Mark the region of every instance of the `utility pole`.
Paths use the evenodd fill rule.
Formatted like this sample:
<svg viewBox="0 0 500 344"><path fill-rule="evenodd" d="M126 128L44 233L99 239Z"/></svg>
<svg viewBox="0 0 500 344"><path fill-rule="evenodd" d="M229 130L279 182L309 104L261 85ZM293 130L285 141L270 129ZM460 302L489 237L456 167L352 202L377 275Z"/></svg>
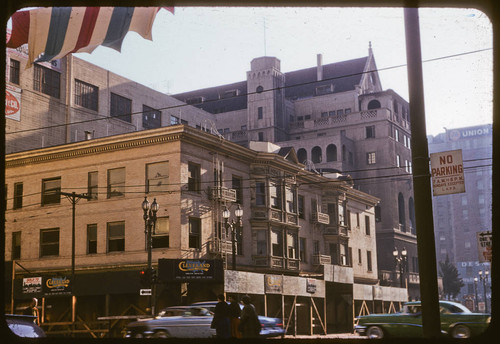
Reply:
<svg viewBox="0 0 500 344"><path fill-rule="evenodd" d="M417 237L417 242L420 282L420 290L422 302L422 316L423 334L425 338L436 338L441 336L440 324L439 301L433 218L431 189L429 167L429 158L425 120L423 80L419 20L417 8L404 8L404 16L406 43L407 61L412 139L411 137L413 174Z"/></svg>
<svg viewBox="0 0 500 344"><path fill-rule="evenodd" d="M72 327L74 330L74 325L76 318L76 314L75 309L76 301L73 289L74 288L75 272L75 208L77 202L82 198L89 200L93 198L86 194L77 194L74 192L68 193L59 191L60 195L64 196L71 202L72 206L72 246L71 269L71 281L72 307L72 321L73 325Z"/></svg>

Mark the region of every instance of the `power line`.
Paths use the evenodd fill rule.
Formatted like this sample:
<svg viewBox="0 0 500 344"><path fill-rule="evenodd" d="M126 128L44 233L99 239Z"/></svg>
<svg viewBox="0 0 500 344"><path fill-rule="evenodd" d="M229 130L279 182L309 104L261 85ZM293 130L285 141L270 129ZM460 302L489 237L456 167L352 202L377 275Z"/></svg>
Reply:
<svg viewBox="0 0 500 344"><path fill-rule="evenodd" d="M25 129L6 133L5 135L21 133L67 126L86 123L103 120L116 119L144 113L144 111L137 112L132 112L125 114L113 116L106 116L98 114L99 118L68 123L59 124L37 128ZM408 64L402 64L370 70L358 73L353 73L321 80L322 82L327 81L333 81L339 79L361 75L376 72L384 71L406 67ZM319 81L310 81L281 87L277 87L257 92L257 91L244 93L225 98L223 99L229 99L241 97L245 97L259 93L265 92L269 92L307 85L314 84ZM449 55L423 60L422 63L434 62L436 61L458 57L493 50L493 48L485 48L476 50ZM173 105L161 108L157 108L154 110L170 110L190 106L196 106L197 104L189 105L191 104L181 103L183 104ZM210 99L203 102L204 104L221 101L221 99ZM166 95L168 97L174 98L174 97ZM32 91L27 89L26 89L26 91Z"/></svg>

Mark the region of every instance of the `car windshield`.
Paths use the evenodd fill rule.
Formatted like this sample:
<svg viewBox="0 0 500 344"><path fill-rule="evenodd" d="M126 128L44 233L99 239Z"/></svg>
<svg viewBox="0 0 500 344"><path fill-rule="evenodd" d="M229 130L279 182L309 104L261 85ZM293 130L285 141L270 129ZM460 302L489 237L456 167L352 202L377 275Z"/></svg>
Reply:
<svg viewBox="0 0 500 344"><path fill-rule="evenodd" d="M401 313L408 314L420 314L421 312L421 305L406 305L401 309Z"/></svg>
<svg viewBox="0 0 500 344"><path fill-rule="evenodd" d="M208 316L212 315L212 312L205 308L191 308L183 313L183 316Z"/></svg>

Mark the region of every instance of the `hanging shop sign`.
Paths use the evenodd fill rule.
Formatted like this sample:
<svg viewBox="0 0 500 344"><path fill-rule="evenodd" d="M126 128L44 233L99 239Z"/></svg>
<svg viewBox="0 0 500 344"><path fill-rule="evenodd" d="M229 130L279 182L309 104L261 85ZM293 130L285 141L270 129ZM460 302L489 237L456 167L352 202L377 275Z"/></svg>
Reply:
<svg viewBox="0 0 500 344"><path fill-rule="evenodd" d="M316 291L316 280L314 279L306 279L306 292L309 293L314 294Z"/></svg>
<svg viewBox="0 0 500 344"><path fill-rule="evenodd" d="M265 275L264 282L265 280L265 293L272 294L282 294L283 292L283 276L281 275Z"/></svg>
<svg viewBox="0 0 500 344"><path fill-rule="evenodd" d="M198 281L203 282L223 282L224 278L223 264L221 260L207 259L159 259L158 264L158 278L164 282L194 282Z"/></svg>
<svg viewBox="0 0 500 344"><path fill-rule="evenodd" d="M21 119L20 112L21 114L21 89L13 86L9 84L6 84L5 95L5 118L20 121Z"/></svg>
<svg viewBox="0 0 500 344"><path fill-rule="evenodd" d="M462 150L458 150L448 151L430 154L432 178L433 195L435 196L452 194L465 192L465 183L463 167Z"/></svg>
<svg viewBox="0 0 500 344"><path fill-rule="evenodd" d="M478 246L478 250L479 262L483 263L486 262L491 262L492 260L492 232L490 231L482 231L476 233L477 237Z"/></svg>

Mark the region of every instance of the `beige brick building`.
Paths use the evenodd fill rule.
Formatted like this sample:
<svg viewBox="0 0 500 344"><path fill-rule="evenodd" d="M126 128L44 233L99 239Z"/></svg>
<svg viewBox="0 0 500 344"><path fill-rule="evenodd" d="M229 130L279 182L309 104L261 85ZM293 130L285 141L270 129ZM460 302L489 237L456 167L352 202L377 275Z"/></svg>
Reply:
<svg viewBox="0 0 500 344"><path fill-rule="evenodd" d="M406 289L379 286L376 248L375 209L378 199L353 188L351 182L338 174L321 175L307 170L298 162L295 150L255 141L247 148L189 126L177 125L10 154L6 158L7 209L6 214L6 261L15 261L13 301L16 310L33 296L43 299L42 320L47 326L52 322L71 321L68 309L72 308L79 327L85 324L98 333L97 318L112 315L139 314L147 308L148 297L138 295L141 288L139 271L146 266L145 227L141 205L145 196L151 201L155 199L160 204L152 252L153 267L159 268L160 283L155 288L156 309L169 305L214 299L217 292L239 295L250 294L260 313L287 319L296 311L302 322L286 325L298 333L309 334L315 317L321 319L320 333L352 330L352 317L364 308L383 310L394 302L404 301L407 297ZM163 260L184 260L220 263L223 280L206 281L172 282L172 276L163 273L159 264ZM242 227L235 227L236 270L232 269L232 232L223 224L222 211L226 205L233 214L238 203L243 208ZM80 199L75 208L75 277L71 276L72 258L72 210L70 202L58 194L59 190L63 192L91 195L92 200ZM53 289L45 281L69 280L69 286ZM124 322L119 322L110 330L116 334Z"/></svg>

